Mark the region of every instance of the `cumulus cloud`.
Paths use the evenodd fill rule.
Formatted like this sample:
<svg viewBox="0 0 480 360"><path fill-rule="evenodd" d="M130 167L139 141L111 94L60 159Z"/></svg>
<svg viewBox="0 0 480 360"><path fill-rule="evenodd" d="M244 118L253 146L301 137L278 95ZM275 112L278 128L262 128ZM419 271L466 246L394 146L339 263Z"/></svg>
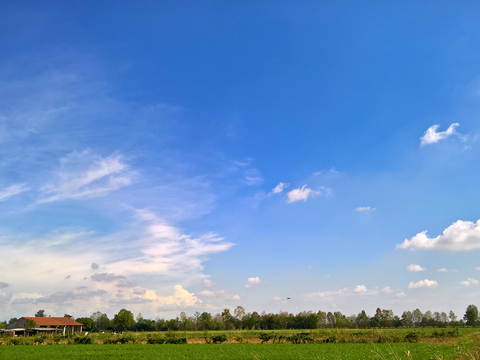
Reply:
<svg viewBox="0 0 480 360"><path fill-rule="evenodd" d="M421 142L421 146L424 146L430 144L436 143L456 133L455 128L459 126L459 124L457 123L452 123L448 128L446 131L441 132L437 132L438 127L439 129L439 124L434 125L427 129L427 130L424 135L420 138Z"/></svg>
<svg viewBox="0 0 480 360"><path fill-rule="evenodd" d="M254 286L255 285L259 284L261 281L259 277L252 277L247 279L247 283L245 285L246 288L250 288Z"/></svg>
<svg viewBox="0 0 480 360"><path fill-rule="evenodd" d="M123 161L122 157L118 155L114 155L104 158L98 156L94 156L87 151L79 153L75 152L66 157L61 160L62 170L56 175L56 179L46 184L41 187L41 199L37 202L42 203L64 200L67 199L75 199L92 198L104 196L111 192L131 184L133 174L128 172L129 168Z"/></svg>
<svg viewBox="0 0 480 360"><path fill-rule="evenodd" d="M212 281L208 279L204 279L203 284L206 287L210 287L214 285L215 285Z"/></svg>
<svg viewBox="0 0 480 360"><path fill-rule="evenodd" d="M425 268L424 268L419 265L415 264L410 264L412 265L407 266L407 270L411 272L417 272L424 271L427 269Z"/></svg>
<svg viewBox="0 0 480 360"><path fill-rule="evenodd" d="M369 212L377 210L374 208L372 208L369 206L366 207L357 207L355 210L355 211L360 212Z"/></svg>
<svg viewBox="0 0 480 360"><path fill-rule="evenodd" d="M291 184L287 183L280 182L268 195L270 196L271 195L277 194L283 192L283 190L289 186Z"/></svg>
<svg viewBox="0 0 480 360"><path fill-rule="evenodd" d="M95 270L99 268L99 265L95 263L92 263L91 265L91 269Z"/></svg>
<svg viewBox="0 0 480 360"><path fill-rule="evenodd" d="M304 201L305 201L310 197L315 197L321 194L320 193L319 191L315 191L309 188L308 189L306 183L303 187L292 190L291 191L287 193L288 199L288 203L291 203L303 200Z"/></svg>
<svg viewBox="0 0 480 360"><path fill-rule="evenodd" d="M380 291L383 293L388 294L393 293L393 291L390 286L387 286Z"/></svg>
<svg viewBox="0 0 480 360"><path fill-rule="evenodd" d="M363 293L367 292L367 287L364 285L357 285L354 290L357 293Z"/></svg>
<svg viewBox="0 0 480 360"><path fill-rule="evenodd" d="M402 243L396 245L396 249L405 249L414 251L419 250L432 250L455 251L466 251L480 248L480 220L476 222L458 220L443 231L443 234L433 238L429 238L426 231L417 234L409 240L407 239Z"/></svg>
<svg viewBox="0 0 480 360"><path fill-rule="evenodd" d="M30 190L31 189L26 186L26 184L16 184L8 187L0 191L0 202L6 200L12 196L19 194L26 191Z"/></svg>
<svg viewBox="0 0 480 360"><path fill-rule="evenodd" d="M438 286L438 285L437 281L425 279L426 280L421 280L415 283L416 282L410 282L408 286L408 289L428 288L434 288Z"/></svg>
<svg viewBox="0 0 480 360"><path fill-rule="evenodd" d="M273 296L271 299L271 300L276 301L281 301L281 298L278 296Z"/></svg>
<svg viewBox="0 0 480 360"><path fill-rule="evenodd" d="M401 298L406 297L406 294L404 292L400 292L396 294L395 295L396 298Z"/></svg>
<svg viewBox="0 0 480 360"><path fill-rule="evenodd" d="M121 279L115 286L119 288L126 288L135 287L137 284L135 280L133 279Z"/></svg>
<svg viewBox="0 0 480 360"><path fill-rule="evenodd" d="M112 282L117 280L121 280L125 279L125 276L120 275L116 275L113 273L102 273L100 274L96 273L89 278L94 281L107 283Z"/></svg>
<svg viewBox="0 0 480 360"><path fill-rule="evenodd" d="M5 288L9 286L9 284L4 282L0 282L0 288Z"/></svg>
<svg viewBox="0 0 480 360"><path fill-rule="evenodd" d="M453 269L441 268L436 271L438 272L456 272L459 270Z"/></svg>
<svg viewBox="0 0 480 360"><path fill-rule="evenodd" d="M478 285L478 280L472 278L468 278L468 279L459 283L464 286Z"/></svg>

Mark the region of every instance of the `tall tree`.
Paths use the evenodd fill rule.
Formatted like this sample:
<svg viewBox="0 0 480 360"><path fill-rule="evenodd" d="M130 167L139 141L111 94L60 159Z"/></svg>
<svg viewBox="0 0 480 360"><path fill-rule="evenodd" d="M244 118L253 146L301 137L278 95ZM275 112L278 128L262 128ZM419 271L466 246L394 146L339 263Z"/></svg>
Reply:
<svg viewBox="0 0 480 360"><path fill-rule="evenodd" d="M457 317L455 313L451 310L450 311L448 316L450 320L450 325L455 325L456 321L457 321Z"/></svg>
<svg viewBox="0 0 480 360"><path fill-rule="evenodd" d="M472 304L467 307L464 317L465 318L463 319L467 321L467 325L476 326L478 319L478 314L479 316L478 309L475 305Z"/></svg>
<svg viewBox="0 0 480 360"><path fill-rule="evenodd" d="M116 330L121 331L127 330L132 327L135 323L133 313L125 309L121 309L118 313L118 314L114 315L113 323L115 327Z"/></svg>
<svg viewBox="0 0 480 360"><path fill-rule="evenodd" d="M45 310L44 312L43 308L42 310L38 310L36 314L35 313L35 317L44 317Z"/></svg>

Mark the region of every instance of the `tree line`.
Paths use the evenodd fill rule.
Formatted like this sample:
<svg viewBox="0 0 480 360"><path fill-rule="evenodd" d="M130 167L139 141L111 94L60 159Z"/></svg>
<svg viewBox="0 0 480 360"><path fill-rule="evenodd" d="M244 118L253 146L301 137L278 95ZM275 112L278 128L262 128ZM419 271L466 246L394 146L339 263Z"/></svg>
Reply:
<svg viewBox="0 0 480 360"><path fill-rule="evenodd" d="M188 318L185 312L181 312L179 316L173 319L146 319L139 313L135 318L131 311L122 308L111 320L106 314L99 311L95 312L89 317L82 317L75 320L85 325L83 329L90 332L101 331L195 331L216 330L241 330L246 329L269 330L292 329L343 328L388 328L411 327L440 327L475 326L479 325L479 318L478 307L469 304L462 319L458 320L456 315L452 310L448 313L442 312L433 312L429 310L424 313L418 309L411 311L405 311L399 316L394 314L392 310L378 308L373 316L369 317L363 309L358 315L345 316L341 312L305 311L295 314L284 312L274 313L258 312L247 313L243 307L237 305L232 314L228 308L215 315L207 312L197 312ZM0 323L0 328L4 328L18 319L14 318ZM34 316L44 316L44 310L39 310ZM66 313L65 316L72 317Z"/></svg>

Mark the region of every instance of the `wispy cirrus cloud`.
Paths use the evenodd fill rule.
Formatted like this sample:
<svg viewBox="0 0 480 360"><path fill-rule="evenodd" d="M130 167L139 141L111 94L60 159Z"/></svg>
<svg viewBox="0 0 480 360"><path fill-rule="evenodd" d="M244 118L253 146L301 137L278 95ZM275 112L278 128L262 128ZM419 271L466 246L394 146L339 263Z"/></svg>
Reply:
<svg viewBox="0 0 480 360"><path fill-rule="evenodd" d="M308 298L334 298L340 296L355 296L366 295L373 296L381 294L390 294L394 293L390 286L387 286L381 290L376 288L374 289L369 289L364 285L358 285L354 288L345 287L339 290L311 293L304 295Z"/></svg>
<svg viewBox="0 0 480 360"><path fill-rule="evenodd" d="M276 194L283 192L283 190L289 186L291 184L287 183L280 182L268 195L270 196Z"/></svg>
<svg viewBox="0 0 480 360"><path fill-rule="evenodd" d="M426 231L417 234L409 240L407 239L402 243L396 245L396 249L404 249L413 251L424 250L460 251L466 251L480 248L480 220L476 222L458 220L443 231L443 234L433 238L429 238Z"/></svg>
<svg viewBox="0 0 480 360"><path fill-rule="evenodd" d="M0 191L0 201L4 201L11 197L12 196L19 194L26 191L29 191L30 189L27 185L22 183L23 184L15 184L8 187Z"/></svg>
<svg viewBox="0 0 480 360"><path fill-rule="evenodd" d="M38 203L44 203L69 199L79 199L100 197L131 184L133 174L128 172L129 166L125 163L120 155L114 155L104 158L92 155L88 150L80 153L74 152L61 160L62 170L58 172L55 179L41 187L41 197ZM85 165L89 167L84 168Z"/></svg>
<svg viewBox="0 0 480 360"><path fill-rule="evenodd" d="M354 210L358 212L362 212L366 213L371 212L377 210L374 208L372 208L369 206L365 207L358 207Z"/></svg>
<svg viewBox="0 0 480 360"><path fill-rule="evenodd" d="M456 133L455 129L460 125L457 123L452 123L448 128L446 131L441 132L437 132L437 128L438 129L440 125L438 124L432 126L428 128L424 135L420 138L421 142L421 146L424 146L430 144L436 143Z"/></svg>

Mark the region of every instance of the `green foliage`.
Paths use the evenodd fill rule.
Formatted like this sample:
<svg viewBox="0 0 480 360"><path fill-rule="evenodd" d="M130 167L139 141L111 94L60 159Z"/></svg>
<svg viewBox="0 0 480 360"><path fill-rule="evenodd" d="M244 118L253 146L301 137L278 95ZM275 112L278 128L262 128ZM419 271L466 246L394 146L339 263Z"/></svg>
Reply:
<svg viewBox="0 0 480 360"><path fill-rule="evenodd" d="M165 343L165 339L163 336L153 335L150 334L147 338L146 340L148 344L163 344Z"/></svg>
<svg viewBox="0 0 480 360"><path fill-rule="evenodd" d="M45 315L44 316L45 311L42 309L43 310L38 310L36 314L35 313L35 317L44 317Z"/></svg>
<svg viewBox="0 0 480 360"><path fill-rule="evenodd" d="M83 324L83 330L89 332L91 332L95 330L96 326L96 323L90 318L84 317L82 318L77 318L76 321Z"/></svg>
<svg viewBox="0 0 480 360"><path fill-rule="evenodd" d="M87 336L78 336L74 338L74 343L77 344L83 344L87 345L88 344L92 344L93 342L92 338Z"/></svg>
<svg viewBox="0 0 480 360"><path fill-rule="evenodd" d="M115 330L120 331L124 331L129 329L132 328L135 323L133 313L125 309L121 309L118 313L119 314L114 315L113 324L115 328Z"/></svg>
<svg viewBox="0 0 480 360"><path fill-rule="evenodd" d="M479 314L478 309L475 305L472 304L467 307L464 317L465 318L463 319L467 321L467 325L476 326L478 319Z"/></svg>
<svg viewBox="0 0 480 360"><path fill-rule="evenodd" d="M405 336L405 341L408 342L419 342L417 341L421 338L420 337L419 333L412 331L410 332L408 332Z"/></svg>
<svg viewBox="0 0 480 360"><path fill-rule="evenodd" d="M262 344L269 341L269 340L273 339L275 335L272 333L268 333L264 332L259 334L259 338L262 340Z"/></svg>
<svg viewBox="0 0 480 360"><path fill-rule="evenodd" d="M226 334L217 334L219 335L214 335L210 336L211 341L214 343L222 343L227 341L228 339Z"/></svg>

